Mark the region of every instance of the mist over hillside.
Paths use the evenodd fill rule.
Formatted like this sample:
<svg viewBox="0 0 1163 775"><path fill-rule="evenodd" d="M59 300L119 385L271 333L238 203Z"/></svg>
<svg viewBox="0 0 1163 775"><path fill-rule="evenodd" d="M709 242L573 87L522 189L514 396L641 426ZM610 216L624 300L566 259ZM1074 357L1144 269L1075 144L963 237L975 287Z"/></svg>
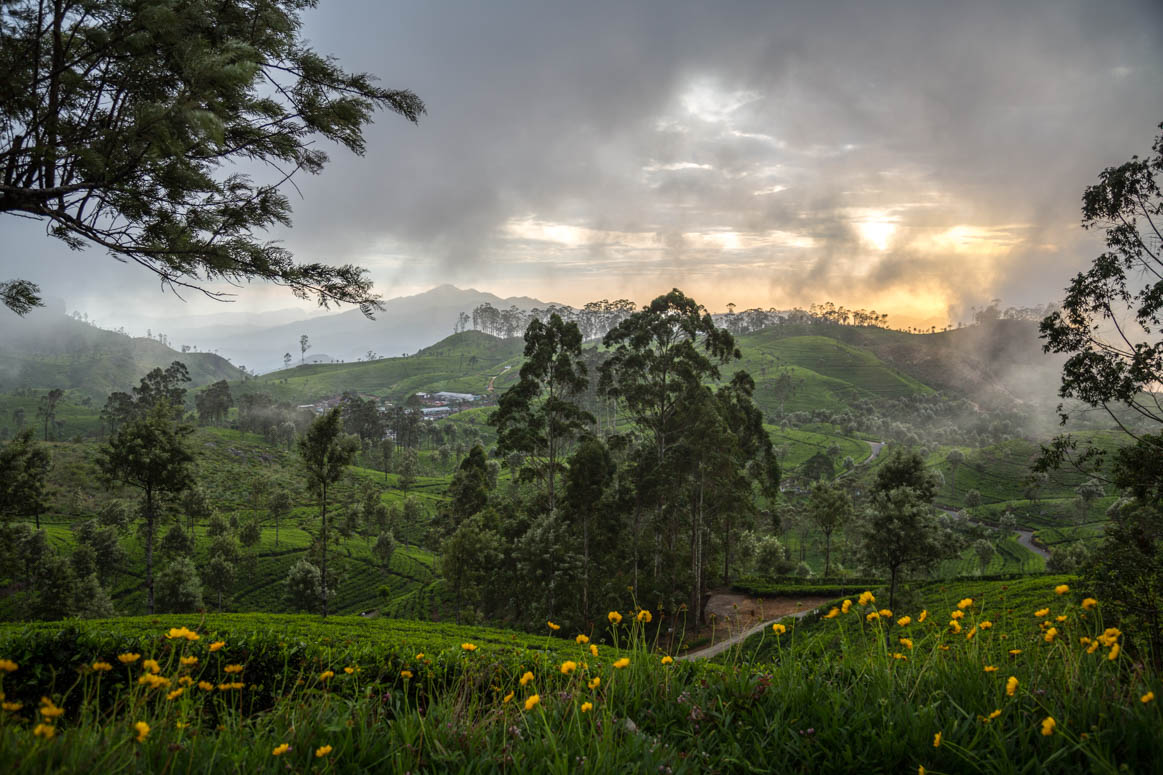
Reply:
<svg viewBox="0 0 1163 775"><path fill-rule="evenodd" d="M194 387L220 380L239 380L244 374L222 356L204 352L181 352L160 341L146 337L136 337L100 328L66 315L64 303L58 300L21 318L7 310L0 309L0 393L26 388L59 388L78 391L95 399L103 399L112 391L128 391L149 371L179 360L186 364Z"/></svg>
<svg viewBox="0 0 1163 775"><path fill-rule="evenodd" d="M194 325L177 325L164 331L171 341L196 345L198 349L217 352L249 370L262 373L284 368L283 355L290 352L296 365L303 356L299 344L301 335L307 334L311 347L306 354L308 362L313 353L326 352L330 360L354 361L372 352L379 356L399 356L432 344L451 334L459 313L468 313L485 302L504 309L513 306L523 309L545 306L545 302L527 297L502 298L494 294L445 284L420 294L389 299L384 302L384 309L369 320L357 309L274 325L203 324L205 316Z"/></svg>

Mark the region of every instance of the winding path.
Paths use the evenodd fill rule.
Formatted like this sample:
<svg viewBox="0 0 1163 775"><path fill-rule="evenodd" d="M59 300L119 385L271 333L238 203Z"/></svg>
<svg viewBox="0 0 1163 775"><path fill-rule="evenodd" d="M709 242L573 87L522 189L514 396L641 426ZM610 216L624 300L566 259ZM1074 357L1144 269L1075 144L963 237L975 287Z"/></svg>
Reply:
<svg viewBox="0 0 1163 775"><path fill-rule="evenodd" d="M877 442L867 441L871 449L870 454L862 463L862 465L866 465L872 462L880 453L886 442Z"/></svg>
<svg viewBox="0 0 1163 775"><path fill-rule="evenodd" d="M788 618L799 619L813 611L818 610L819 606L789 614L785 614L754 626L725 640L715 644L677 657L680 660L689 660L707 658L715 656L750 637L761 632L775 623Z"/></svg>

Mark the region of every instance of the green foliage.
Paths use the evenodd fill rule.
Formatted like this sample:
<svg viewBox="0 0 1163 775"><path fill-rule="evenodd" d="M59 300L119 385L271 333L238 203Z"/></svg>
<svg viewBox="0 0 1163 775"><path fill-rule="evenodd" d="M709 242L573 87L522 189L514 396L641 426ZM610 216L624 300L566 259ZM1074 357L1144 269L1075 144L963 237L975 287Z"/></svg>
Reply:
<svg viewBox="0 0 1163 775"><path fill-rule="evenodd" d="M39 518L46 506L46 481L52 462L49 451L34 441L32 429L27 427L12 441L0 448L0 519L34 515L39 528Z"/></svg>
<svg viewBox="0 0 1163 775"><path fill-rule="evenodd" d="M274 243L257 241L255 233L290 221L290 202L277 186L230 170L239 161L252 160L295 171L320 172L328 157L314 145L320 138L339 143L357 154L364 151L362 131L376 108L387 108L415 123L425 106L412 92L377 88L369 75L345 73L334 60L312 51L300 36L302 3L280 0L255 9L246 3L193 1L180 6L126 4L104 0L52 6L23 0L5 4L5 41L0 64L9 84L0 106L6 144L0 150L10 161L0 211L48 220L50 233L75 249L92 243L154 271L168 286L195 287L203 281L262 279L290 287L297 296L375 306L377 302L361 269L294 263L288 251ZM27 284L5 285L3 299L25 310L36 295Z"/></svg>
<svg viewBox="0 0 1163 775"><path fill-rule="evenodd" d="M188 557L178 557L169 562L159 573L156 582L157 604L162 611L170 613L192 613L202 608L203 604L202 593L202 581L192 560Z"/></svg>

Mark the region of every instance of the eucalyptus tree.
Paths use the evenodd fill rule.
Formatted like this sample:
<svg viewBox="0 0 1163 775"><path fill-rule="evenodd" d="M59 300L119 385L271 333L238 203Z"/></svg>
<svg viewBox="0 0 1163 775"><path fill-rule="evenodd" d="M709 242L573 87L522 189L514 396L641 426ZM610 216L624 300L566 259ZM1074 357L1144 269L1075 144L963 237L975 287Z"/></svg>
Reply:
<svg viewBox="0 0 1163 775"><path fill-rule="evenodd" d="M519 380L500 397L497 410L489 421L498 428L498 450L502 457L516 452L525 456L525 464L544 485L549 510L553 511L557 504L557 481L559 473L575 439L596 420L576 402L588 385L587 369L581 361L582 336L576 322L565 323L555 312L546 324L534 318L525 330L524 363L519 372Z"/></svg>
<svg viewBox="0 0 1163 775"><path fill-rule="evenodd" d="M359 450L358 438L343 433L341 410L337 407L316 419L298 442L299 453L309 490L319 498L321 524L320 539L321 546L320 587L322 616L326 617L328 613L327 560L328 527L327 514L328 489L337 483L354 460Z"/></svg>
<svg viewBox="0 0 1163 775"><path fill-rule="evenodd" d="M35 442L32 428L25 428L12 440L0 449L0 518L34 516L36 529L40 529L39 517L46 507L46 491L47 477L52 465L51 455L45 447Z"/></svg>
<svg viewBox="0 0 1163 775"><path fill-rule="evenodd" d="M805 507L806 515L825 536L825 566L824 575L829 577L831 570L831 554L833 534L839 529L843 529L852 519L854 509L851 497L843 487L835 483L819 481L812 485Z"/></svg>
<svg viewBox="0 0 1163 775"><path fill-rule="evenodd" d="M144 414L133 418L122 425L98 451L97 464L103 478L110 485L119 483L140 489L144 497L143 508L146 568L147 612L154 613L154 588L153 555L158 517L159 498L179 494L194 485L194 459L188 440L194 428L177 421L173 408L163 399Z"/></svg>

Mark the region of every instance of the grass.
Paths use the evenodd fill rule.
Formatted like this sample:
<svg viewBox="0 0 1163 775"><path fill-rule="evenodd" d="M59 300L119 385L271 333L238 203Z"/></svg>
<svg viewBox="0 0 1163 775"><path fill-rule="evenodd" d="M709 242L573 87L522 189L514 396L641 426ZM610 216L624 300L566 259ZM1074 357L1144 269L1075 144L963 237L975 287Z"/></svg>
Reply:
<svg viewBox="0 0 1163 775"><path fill-rule="evenodd" d="M768 633L715 661L665 662L654 647L654 633L669 624L658 615L650 625L628 617L614 629L619 648L599 644L596 656L565 633L541 636L441 625L294 617L172 617L0 628L0 657L14 661L2 680L8 701L22 704L0 717L0 763L7 772L478 772L919 772L1049 773L1151 771L1163 751L1159 702L1140 699L1163 691L1159 676L1136 664L1124 635L1105 630L1101 605L1086 611L1073 591L1055 596L1052 586L1073 580L1045 577L1027 582L973 582L922 588L906 625L886 617L866 619L876 604ZM1032 611L1045 605L1065 621L1045 625ZM198 640L165 638L171 627L192 627ZM159 678L147 678L146 658L156 658ZM1102 635L1104 643L1093 649L1078 640ZM141 656L124 666L116 658L127 651ZM946 610L963 614L956 633ZM97 659L110 664L108 673L91 669ZM182 656L199 658L195 664L179 665ZM1048 625L1060 632L1047 640Z"/></svg>

